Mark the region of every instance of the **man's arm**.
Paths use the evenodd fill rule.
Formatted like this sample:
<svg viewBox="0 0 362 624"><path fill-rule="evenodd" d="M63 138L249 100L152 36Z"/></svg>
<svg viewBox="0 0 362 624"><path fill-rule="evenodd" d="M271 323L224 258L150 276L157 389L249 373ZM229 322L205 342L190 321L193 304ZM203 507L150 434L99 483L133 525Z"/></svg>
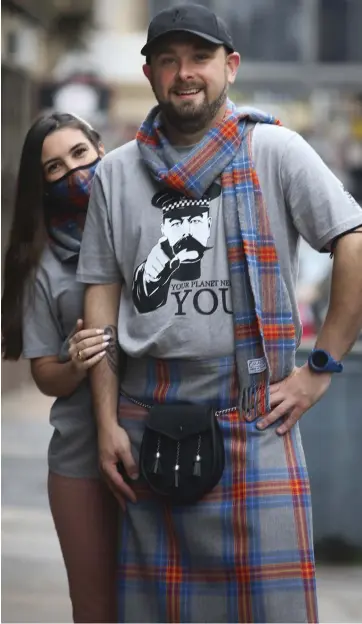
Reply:
<svg viewBox="0 0 362 624"><path fill-rule="evenodd" d="M340 360L350 350L357 338L362 328L362 273L361 269L362 249L362 228L358 228L355 232L348 233L339 240L336 246L332 278L330 303L327 315L316 342L316 347L330 352L335 359ZM331 379L331 373L322 374L313 372L306 364L300 368L296 368L290 376L281 382L271 385L271 403L272 411L257 423L258 428L263 429L282 417L286 417L284 423L277 428L277 433L283 435L320 399L329 387Z"/></svg>
<svg viewBox="0 0 362 624"><path fill-rule="evenodd" d="M347 234L338 240L335 248L329 308L327 314L316 343L316 348L325 349L337 360L341 360L349 351L357 339L362 326L362 228L358 228L353 232Z"/></svg>
<svg viewBox="0 0 362 624"><path fill-rule="evenodd" d="M88 285L85 294L85 324L86 328L100 327L104 328L104 332L112 336L109 342L109 347L105 359L90 371L90 375L94 408L98 426L109 426L117 422L118 391L119 379L119 355L117 335L118 310L121 293L121 284L116 283L104 285Z"/></svg>
<svg viewBox="0 0 362 624"><path fill-rule="evenodd" d="M329 310L315 346L329 351L338 360L348 352L356 339L362 323L361 312L362 307L361 282L362 235L351 231L361 229L362 221L362 210L350 194L346 192L340 182L308 143L295 133L285 132L279 133L278 129L270 132L276 142L280 135L279 144L283 151L280 163L280 177L286 208L298 232L314 249L327 251L334 248L333 241L338 240L335 246L335 256ZM278 434L284 434L298 421L301 416L320 399L327 390L331 381L331 373L321 374L312 372L307 364L296 369L283 381L271 385L270 392L271 412L263 417L257 425L261 430L281 418L285 421L276 430ZM278 153L275 142L272 149Z"/></svg>
<svg viewBox="0 0 362 624"><path fill-rule="evenodd" d="M99 457L101 471L114 494L124 509L124 495L135 503L136 499L133 491L124 481L117 469L117 462L122 462L130 478L134 479L138 478L138 469L132 456L129 438L127 434L118 424L117 415L119 391L120 365L120 352L117 333L118 313L121 291L121 283L100 285L91 285L87 287L85 297L85 323L87 328L103 327L105 332L111 336L106 354L102 361L91 369L90 373L93 401L98 429Z"/></svg>

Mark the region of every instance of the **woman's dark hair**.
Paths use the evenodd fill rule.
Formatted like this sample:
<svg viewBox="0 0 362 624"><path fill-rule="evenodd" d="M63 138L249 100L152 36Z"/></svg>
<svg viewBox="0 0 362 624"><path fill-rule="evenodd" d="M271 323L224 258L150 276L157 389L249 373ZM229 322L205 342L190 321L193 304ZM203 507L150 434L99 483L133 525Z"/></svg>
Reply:
<svg viewBox="0 0 362 624"><path fill-rule="evenodd" d="M4 265L4 289L2 299L2 354L4 359L17 360L21 355L23 346L22 339L22 323L25 288L32 284L47 238L44 216L43 198L44 194L44 181L41 157L43 143L46 137L53 132L65 128L74 128L80 130L99 151L100 135L85 122L72 114L64 113L53 113L44 115L37 119L27 133L24 143L21 156L16 189L14 211L8 247L6 253Z"/></svg>

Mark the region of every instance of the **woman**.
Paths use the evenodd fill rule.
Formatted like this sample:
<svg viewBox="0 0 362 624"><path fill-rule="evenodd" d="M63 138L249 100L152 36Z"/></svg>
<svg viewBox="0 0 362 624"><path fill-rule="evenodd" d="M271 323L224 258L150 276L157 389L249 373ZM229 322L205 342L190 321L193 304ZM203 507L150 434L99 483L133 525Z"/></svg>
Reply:
<svg viewBox="0 0 362 624"><path fill-rule="evenodd" d="M76 282L76 268L91 186L96 167L104 152L98 133L82 120L72 115L53 113L37 120L27 134L22 152L16 194L14 217L5 262L2 316L3 357L15 361L22 355L30 360L32 376L41 392L57 398L51 409L50 421L54 428L48 454L49 468L48 489L50 506L66 566L75 622L116 622L115 608L116 532L117 509L115 500L98 476L96 427L93 419L87 371L104 357L108 342L101 328L84 330L82 320L83 286Z"/></svg>

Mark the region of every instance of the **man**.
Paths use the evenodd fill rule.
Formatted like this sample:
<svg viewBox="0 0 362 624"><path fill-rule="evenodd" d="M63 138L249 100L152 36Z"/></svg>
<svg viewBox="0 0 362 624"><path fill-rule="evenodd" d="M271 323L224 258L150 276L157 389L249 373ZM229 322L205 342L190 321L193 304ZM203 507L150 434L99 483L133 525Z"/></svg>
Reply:
<svg viewBox="0 0 362 624"><path fill-rule="evenodd" d="M317 618L309 484L297 421L326 392L333 374L342 371L341 359L353 345L362 324L362 275L360 269L362 211L309 145L296 134L280 126L272 117L253 111L238 111L227 98L228 86L234 82L240 61L225 24L205 7L187 4L161 12L152 20L143 52L147 59L143 69L158 102L132 142L105 156L97 171L80 254L79 279L87 285L84 313L88 327L104 325L113 337L106 359L94 368L91 379L98 427L100 463L104 477L125 511L122 521L119 561L119 622L315 622ZM176 506L160 500L139 476L138 458L149 406L165 404L170 428L180 405L211 406L217 411L224 442L225 466L221 480L211 492L192 505ZM295 352L302 335L295 294L298 243L300 234L317 250L335 254L329 312L307 364L295 369ZM206 212L190 204L190 214L182 217L177 199L177 218L167 221L163 208L166 194L176 192L203 204L205 195L210 197ZM163 444L172 444L160 435L151 471L161 478L165 466ZM183 447L179 441L175 458L175 496L183 475L179 457ZM194 478L202 475L204 450L196 448ZM181 276L180 268L201 260L196 274ZM212 184L220 185L223 192L211 199ZM126 365L119 364L119 345L126 356ZM191 213L201 221L192 224ZM170 233L176 226L181 235Z"/></svg>

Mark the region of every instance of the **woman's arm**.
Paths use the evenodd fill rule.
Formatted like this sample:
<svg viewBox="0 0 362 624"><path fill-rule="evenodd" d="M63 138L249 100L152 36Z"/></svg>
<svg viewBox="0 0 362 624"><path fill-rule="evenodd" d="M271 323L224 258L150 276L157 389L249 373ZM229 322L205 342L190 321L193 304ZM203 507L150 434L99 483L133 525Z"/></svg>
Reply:
<svg viewBox="0 0 362 624"><path fill-rule="evenodd" d="M56 356L49 356L47 357L42 357L31 360L31 370L32 376L37 386L42 393L48 396L57 397L68 397L74 392L86 376L86 371L75 367L73 361L61 363Z"/></svg>
<svg viewBox="0 0 362 624"><path fill-rule="evenodd" d="M71 395L85 378L88 370L102 359L106 353L106 349L109 343L110 337L104 334L103 330L97 329L91 329L83 330L83 319L78 319L74 335L70 337L68 351L70 360L66 362L60 362L58 356L47 356L31 359L31 370L33 378L37 386L42 393L48 396L61 397L67 397Z"/></svg>

